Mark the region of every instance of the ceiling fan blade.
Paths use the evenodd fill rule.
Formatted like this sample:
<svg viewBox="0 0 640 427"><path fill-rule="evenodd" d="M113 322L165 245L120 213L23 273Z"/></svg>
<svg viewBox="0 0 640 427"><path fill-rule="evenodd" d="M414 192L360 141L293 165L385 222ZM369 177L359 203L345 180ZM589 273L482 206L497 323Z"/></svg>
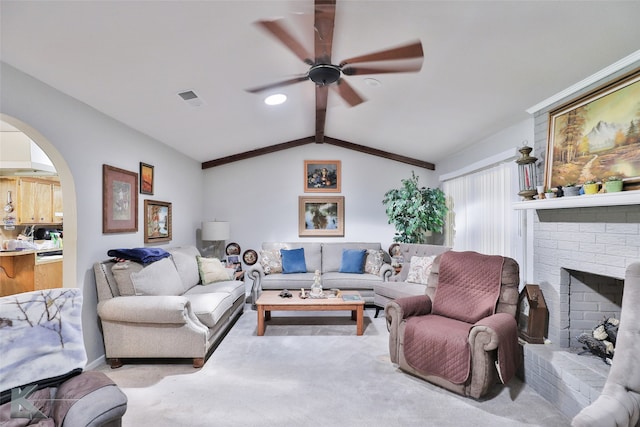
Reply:
<svg viewBox="0 0 640 427"><path fill-rule="evenodd" d="M412 43L398 47L372 53L343 60L340 64L341 67L350 64L366 62L370 62L390 60L408 59L415 58L421 58L424 56L421 42L417 41Z"/></svg>
<svg viewBox="0 0 640 427"><path fill-rule="evenodd" d="M271 89L286 86L307 80L309 79L307 75L302 76L282 81L261 86L256 88L246 89L247 92L254 93L259 93Z"/></svg>
<svg viewBox="0 0 640 427"><path fill-rule="evenodd" d="M276 38L295 54L298 58L309 65L313 65L313 55L307 51L302 44L289 33L282 24L280 20L274 20L270 21L262 20L255 23L255 24L267 31Z"/></svg>
<svg viewBox="0 0 640 427"><path fill-rule="evenodd" d="M328 95L328 86L322 86L316 85L316 122L315 143L324 143L324 134L325 128L326 114Z"/></svg>
<svg viewBox="0 0 640 427"><path fill-rule="evenodd" d="M361 97L345 79L341 78L336 85L329 86L336 90L341 97L352 107L360 104L366 100Z"/></svg>
<svg viewBox="0 0 640 427"><path fill-rule="evenodd" d="M343 74L350 76L353 75L379 74L394 73L417 72L421 70L422 62L419 63L412 66L408 65L401 67L374 67L376 66L366 67L359 66L351 67L347 67L342 69Z"/></svg>
<svg viewBox="0 0 640 427"><path fill-rule="evenodd" d="M331 64L332 43L334 30L336 0L315 0L314 28L315 64Z"/></svg>

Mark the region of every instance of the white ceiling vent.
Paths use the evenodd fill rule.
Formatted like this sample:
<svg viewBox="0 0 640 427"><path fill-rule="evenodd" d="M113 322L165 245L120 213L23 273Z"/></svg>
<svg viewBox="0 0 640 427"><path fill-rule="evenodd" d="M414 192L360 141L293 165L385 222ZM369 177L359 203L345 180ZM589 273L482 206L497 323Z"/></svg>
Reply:
<svg viewBox="0 0 640 427"><path fill-rule="evenodd" d="M196 93L192 90L181 92L177 94L188 104L193 107L199 107L203 105L204 105L204 103L201 98L198 97Z"/></svg>

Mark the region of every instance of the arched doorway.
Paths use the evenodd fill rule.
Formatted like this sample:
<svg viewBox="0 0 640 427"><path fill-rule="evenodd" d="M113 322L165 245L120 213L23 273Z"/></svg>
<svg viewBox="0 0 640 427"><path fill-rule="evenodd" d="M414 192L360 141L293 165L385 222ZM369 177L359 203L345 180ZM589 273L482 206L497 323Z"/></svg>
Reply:
<svg viewBox="0 0 640 427"><path fill-rule="evenodd" d="M54 145L35 129L29 125L13 117L0 113L0 120L9 124L25 134L42 149L52 162L59 176L63 197L64 225L64 252L63 275L63 287L77 287L77 209L75 185L69 166Z"/></svg>

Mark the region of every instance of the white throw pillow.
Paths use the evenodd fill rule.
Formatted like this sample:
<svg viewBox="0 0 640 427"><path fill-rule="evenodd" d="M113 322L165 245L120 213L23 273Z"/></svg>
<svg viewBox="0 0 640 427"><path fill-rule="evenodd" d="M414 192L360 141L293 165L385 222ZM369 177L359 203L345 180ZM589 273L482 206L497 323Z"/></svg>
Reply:
<svg viewBox="0 0 640 427"><path fill-rule="evenodd" d="M428 278L431 271L432 265L436 257L435 255L433 256L423 257L413 256L411 257L410 266L406 281L411 283L426 284L428 283Z"/></svg>
<svg viewBox="0 0 640 427"><path fill-rule="evenodd" d="M217 282L230 280L229 273L219 259L215 258L207 258L199 256L197 257L198 267L202 284L204 285Z"/></svg>
<svg viewBox="0 0 640 427"><path fill-rule="evenodd" d="M131 278L131 274L140 272L144 268L142 264L127 260L124 261L116 262L111 270L117 285L120 296L130 296L137 295Z"/></svg>
<svg viewBox="0 0 640 427"><path fill-rule="evenodd" d="M136 295L181 295L184 291L181 279L171 258L164 258L145 267L140 272L131 272L130 277L135 289Z"/></svg>
<svg viewBox="0 0 640 427"><path fill-rule="evenodd" d="M280 249L271 249L267 250L261 250L259 256L260 262L265 274L271 274L282 273L282 261L281 256Z"/></svg>

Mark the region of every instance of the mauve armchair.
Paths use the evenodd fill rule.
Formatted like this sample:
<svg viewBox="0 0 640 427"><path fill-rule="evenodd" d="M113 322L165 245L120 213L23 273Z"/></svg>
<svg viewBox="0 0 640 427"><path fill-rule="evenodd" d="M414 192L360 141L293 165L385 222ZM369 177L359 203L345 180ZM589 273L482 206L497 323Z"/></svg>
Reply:
<svg viewBox="0 0 640 427"><path fill-rule="evenodd" d="M482 255L476 252L462 252L448 251L435 258L429 277L425 295L395 299L386 305L385 312L389 333L389 347L391 361L404 371L459 394L477 399L483 396L500 380L506 384L515 373L521 360L521 353L517 337L516 311L518 298L519 276L519 267L516 261L507 257Z"/></svg>

